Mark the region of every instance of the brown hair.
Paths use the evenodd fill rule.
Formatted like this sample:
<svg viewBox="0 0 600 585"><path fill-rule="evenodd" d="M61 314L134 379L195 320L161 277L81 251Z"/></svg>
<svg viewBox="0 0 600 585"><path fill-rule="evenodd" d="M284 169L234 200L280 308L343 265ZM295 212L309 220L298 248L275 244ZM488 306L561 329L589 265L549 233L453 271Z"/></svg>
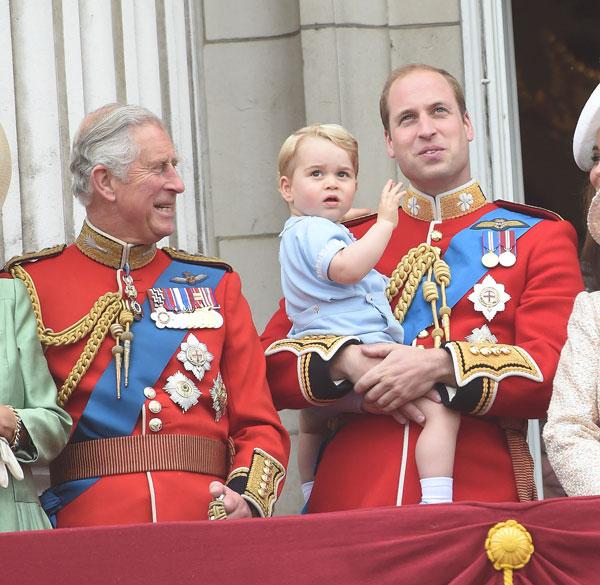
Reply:
<svg viewBox="0 0 600 585"><path fill-rule="evenodd" d="M444 77L452 89L454 94L462 117L466 112L466 103L463 88L455 77L445 70L425 64L413 63L394 69L390 74L387 79L381 94L380 101L380 113L382 122L386 132L390 132L389 121L389 113L388 100L391 87L395 81L402 78L415 71L427 71L440 74Z"/></svg>
<svg viewBox="0 0 600 585"><path fill-rule="evenodd" d="M278 161L279 176L291 177L295 169L295 157L299 147L303 140L308 137L316 137L325 138L348 153L351 163L356 175L358 174L358 144L356 139L344 128L337 124L312 124L298 130L289 136L284 142L279 152Z"/></svg>

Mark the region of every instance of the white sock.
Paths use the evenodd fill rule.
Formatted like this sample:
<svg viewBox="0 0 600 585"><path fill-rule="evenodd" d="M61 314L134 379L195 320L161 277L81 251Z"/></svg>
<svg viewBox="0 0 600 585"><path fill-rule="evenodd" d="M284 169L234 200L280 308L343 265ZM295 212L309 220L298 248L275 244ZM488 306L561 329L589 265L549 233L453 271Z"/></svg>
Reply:
<svg viewBox="0 0 600 585"><path fill-rule="evenodd" d="M314 483L314 481L307 481L309 482L302 483L301 486L302 491L304 500L305 505L306 504L311 494Z"/></svg>
<svg viewBox="0 0 600 585"><path fill-rule="evenodd" d="M421 504L449 503L453 501L453 477L432 477L430 478L424 478L420 480L422 493L422 497Z"/></svg>

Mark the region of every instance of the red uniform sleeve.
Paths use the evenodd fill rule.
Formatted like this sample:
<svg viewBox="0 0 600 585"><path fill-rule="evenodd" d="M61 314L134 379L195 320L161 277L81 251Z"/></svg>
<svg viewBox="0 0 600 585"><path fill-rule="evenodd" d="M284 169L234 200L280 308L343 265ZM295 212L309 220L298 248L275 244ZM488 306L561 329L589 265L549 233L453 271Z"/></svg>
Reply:
<svg viewBox="0 0 600 585"><path fill-rule="evenodd" d="M282 424L273 404L266 380L265 360L247 302L242 295L239 277L235 272L225 276L225 319L226 335L221 365L224 383L228 393L227 406L229 414L229 434L232 451L231 472L227 484L253 502L265 515L269 515L274 500L283 487L284 470L288 460L290 444L289 436ZM269 471L267 480L262 479L266 467ZM260 487L261 481L267 485Z"/></svg>
<svg viewBox="0 0 600 585"><path fill-rule="evenodd" d="M574 228L567 221L544 221L539 232L534 232L535 242L529 255L526 271L526 286L520 298L514 324L515 334L514 345L526 350L538 366L543 376L542 383L524 377L512 376L499 381L496 398L489 411L490 415L524 418L539 418L545 416L552 391L552 386L561 350L566 340L568 320L572 310L575 298L584 288L577 253L577 238Z"/></svg>
<svg viewBox="0 0 600 585"><path fill-rule="evenodd" d="M577 256L575 231L569 223L564 221L544 221L533 229L527 241L523 243L519 258L526 265L513 273L511 284L514 296L510 301L518 304L511 322L501 318L502 344L492 348L496 353L487 352L485 356L473 344L465 342L449 342L445 347L453 356L458 387L449 405L453 408L469 414L511 417L521 419L545 417L552 390L552 385L561 350L566 340L567 324L576 295L584 288ZM469 372L480 371L474 378Z"/></svg>

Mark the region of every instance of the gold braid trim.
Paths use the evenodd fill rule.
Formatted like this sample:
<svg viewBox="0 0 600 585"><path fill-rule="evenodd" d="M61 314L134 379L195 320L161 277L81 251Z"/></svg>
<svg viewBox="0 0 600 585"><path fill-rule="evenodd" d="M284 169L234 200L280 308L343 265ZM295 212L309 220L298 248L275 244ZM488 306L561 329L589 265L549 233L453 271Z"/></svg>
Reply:
<svg viewBox="0 0 600 585"><path fill-rule="evenodd" d="M34 283L29 274L21 266L16 266L11 269L12 276L23 281L29 294L36 319L38 336L41 342L47 346L59 346L72 344L77 342L90 333L103 313L111 306L121 301L121 295L117 292L108 292L101 296L94 304L90 312L72 325L62 331L58 332L46 327L43 322L41 307Z"/></svg>
<svg viewBox="0 0 600 585"><path fill-rule="evenodd" d="M95 358L103 341L107 334L112 323L116 321L121 309L121 302L119 298L116 303L109 304L105 311L100 317L87 342L82 353L69 374L59 391L57 402L60 406L64 406Z"/></svg>
<svg viewBox="0 0 600 585"><path fill-rule="evenodd" d="M203 256L198 254L192 254L182 250L169 247L165 247L161 250L167 254L170 258L196 264L214 265L227 271L232 273L233 269L230 264L219 258Z"/></svg>
<svg viewBox="0 0 600 585"><path fill-rule="evenodd" d="M401 260L391 276L385 292L387 299L391 302L400 293L400 297L394 309L394 315L398 321L402 323L410 306L413 301L420 283L427 273L427 280L424 284L423 289L424 298L431 306L434 329L432 333L435 340L435 347L440 347L442 335L446 340L450 340L450 315L451 311L446 302L446 288L450 283L450 268L441 258L441 252L440 248L423 243L408 252ZM437 302L441 297L441 305L438 312L437 308ZM440 327L438 315L441 316L442 327Z"/></svg>
<svg viewBox="0 0 600 585"><path fill-rule="evenodd" d="M121 309L121 294L117 292L108 292L101 296L94 304L90 312L75 323L62 331L56 332L44 325L40 303L35 285L29 274L21 266L17 265L10 269L11 274L23 282L30 297L36 320L38 337L45 346L58 346L68 345L78 342L91 332L90 337L86 343L84 350L59 390L57 402L60 406L64 406L68 400L99 351L100 346L109 330L110 326L117 318Z"/></svg>

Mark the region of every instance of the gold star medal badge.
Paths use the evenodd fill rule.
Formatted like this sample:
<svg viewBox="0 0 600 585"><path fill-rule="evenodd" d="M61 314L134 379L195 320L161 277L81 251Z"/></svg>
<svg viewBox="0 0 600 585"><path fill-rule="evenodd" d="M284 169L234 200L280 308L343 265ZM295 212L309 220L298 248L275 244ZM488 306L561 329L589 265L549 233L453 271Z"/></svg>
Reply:
<svg viewBox="0 0 600 585"><path fill-rule="evenodd" d="M200 382L206 373L210 369L213 356L208 350L207 346L196 338L194 334L190 333L187 338L180 346L181 350L177 355L177 359L183 363L186 370L191 371Z"/></svg>
<svg viewBox="0 0 600 585"><path fill-rule="evenodd" d="M473 292L468 297L474 304L475 311L481 311L487 320L491 321L497 313L505 309L505 305L511 298L509 294L505 292L504 285L496 282L493 277L488 274L481 283L475 284Z"/></svg>
<svg viewBox="0 0 600 585"><path fill-rule="evenodd" d="M172 401L181 407L184 413L197 403L201 393L190 379L180 372L177 372L167 379L167 383L163 388L169 395Z"/></svg>
<svg viewBox="0 0 600 585"><path fill-rule="evenodd" d="M220 372L214 382L213 386L210 390L210 394L213 400L213 408L215 411L215 421L218 422L225 413L227 402L227 392Z"/></svg>

